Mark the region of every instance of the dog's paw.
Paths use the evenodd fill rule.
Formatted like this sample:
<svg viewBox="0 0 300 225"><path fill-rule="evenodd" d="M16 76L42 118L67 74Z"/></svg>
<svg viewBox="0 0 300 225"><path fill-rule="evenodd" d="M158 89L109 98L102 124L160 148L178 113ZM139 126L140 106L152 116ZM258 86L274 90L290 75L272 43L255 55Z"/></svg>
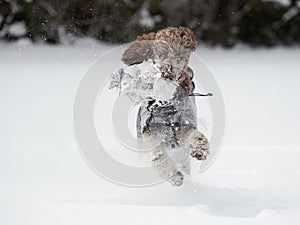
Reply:
<svg viewBox="0 0 300 225"><path fill-rule="evenodd" d="M199 160L206 160L209 153L209 143L207 139L201 132L197 131L193 131L188 137L186 147L191 156Z"/></svg>
<svg viewBox="0 0 300 225"><path fill-rule="evenodd" d="M181 186L183 183L184 175L179 171L177 171L174 175L169 178L168 181L170 183L174 186Z"/></svg>

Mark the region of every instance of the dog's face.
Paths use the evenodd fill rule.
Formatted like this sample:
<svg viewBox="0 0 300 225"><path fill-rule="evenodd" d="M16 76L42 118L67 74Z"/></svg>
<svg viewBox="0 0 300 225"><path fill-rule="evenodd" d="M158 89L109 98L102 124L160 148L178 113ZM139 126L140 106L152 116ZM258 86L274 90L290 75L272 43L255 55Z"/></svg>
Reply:
<svg viewBox="0 0 300 225"><path fill-rule="evenodd" d="M180 26L182 27L176 28L170 27L162 30L156 33L155 38L155 40L159 40L168 42L171 45L175 47L179 46L190 50L190 52L195 51L197 46L197 43L196 38L194 34L189 28L184 27Z"/></svg>
<svg viewBox="0 0 300 225"><path fill-rule="evenodd" d="M155 39L154 43L153 50L154 59L155 63L159 63L162 68L163 73L167 74L168 78L175 80L179 80L183 73L185 73L187 70L188 63L191 52L195 50L197 45L196 38L192 31L188 28L183 27L175 28L170 27L160 31L155 35Z"/></svg>
<svg viewBox="0 0 300 225"><path fill-rule="evenodd" d="M165 41L158 40L153 42L153 60L155 63L160 69L162 73L162 77L165 79L173 80L174 81L178 81L182 74L187 71L187 69L189 58L191 52L190 49L185 48L179 45L171 44Z"/></svg>

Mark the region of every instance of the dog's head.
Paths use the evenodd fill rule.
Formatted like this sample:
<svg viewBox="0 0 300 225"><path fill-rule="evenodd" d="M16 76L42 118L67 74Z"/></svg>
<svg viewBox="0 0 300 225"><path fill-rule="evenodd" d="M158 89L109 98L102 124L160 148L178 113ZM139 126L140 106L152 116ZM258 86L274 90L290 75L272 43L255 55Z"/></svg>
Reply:
<svg viewBox="0 0 300 225"><path fill-rule="evenodd" d="M197 45L196 38L192 30L188 28L180 26L179 28L169 27L159 31L156 33L152 32L148 34L144 34L140 36L138 36L136 40L132 42L122 55L122 61L127 65L132 65L141 63L149 59L154 59L157 54L161 57L167 58L171 53L179 58L183 56L185 57L189 57L189 54L196 49ZM188 53L188 55L184 54L182 53Z"/></svg>
<svg viewBox="0 0 300 225"><path fill-rule="evenodd" d="M196 38L192 30L188 29L190 28L180 26L179 28L170 27L162 30L156 33L155 38L157 40L166 41L169 45L170 43L170 47L177 48L182 47L191 51L191 52L196 50L197 44Z"/></svg>
<svg viewBox="0 0 300 225"><path fill-rule="evenodd" d="M136 40L132 42L122 55L122 60L125 64L130 65L138 64L148 60L152 59L157 66L161 69L163 79L176 80L180 82L190 83L184 79L187 72L188 63L191 52L195 51L197 46L196 38L192 30L188 28L180 26L179 28L169 27L154 33L145 34L138 36Z"/></svg>

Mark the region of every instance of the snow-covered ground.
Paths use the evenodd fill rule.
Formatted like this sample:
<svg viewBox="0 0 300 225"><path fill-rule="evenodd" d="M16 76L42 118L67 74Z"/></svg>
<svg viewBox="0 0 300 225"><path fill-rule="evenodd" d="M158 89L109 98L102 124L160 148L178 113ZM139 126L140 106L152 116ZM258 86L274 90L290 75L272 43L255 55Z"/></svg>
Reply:
<svg viewBox="0 0 300 225"><path fill-rule="evenodd" d="M167 183L145 188L130 188L116 185L103 180L90 169L80 155L73 136L72 117L73 103L78 85L89 65L98 57L112 47L83 41L80 45L59 47L41 46L33 46L25 43L13 44L0 43L0 135L0 225L93 224L240 224L300 224L300 218L300 90L300 48L251 50L244 47L231 50L200 48L198 53L211 69L223 93L227 112L226 135L222 150L217 160L207 172L200 174L194 170L193 177L180 188L175 188ZM110 69L116 59L112 58L106 62L106 70Z"/></svg>

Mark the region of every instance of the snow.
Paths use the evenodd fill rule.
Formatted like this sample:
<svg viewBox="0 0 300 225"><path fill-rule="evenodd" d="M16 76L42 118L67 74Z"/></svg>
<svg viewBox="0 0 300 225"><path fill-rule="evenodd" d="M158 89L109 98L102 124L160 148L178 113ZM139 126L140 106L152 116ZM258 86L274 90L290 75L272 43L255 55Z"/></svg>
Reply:
<svg viewBox="0 0 300 225"><path fill-rule="evenodd" d="M143 7L142 7L140 11L140 17L141 17L139 22L141 26L151 29L155 26L155 22L153 18L151 16L147 8Z"/></svg>
<svg viewBox="0 0 300 225"><path fill-rule="evenodd" d="M271 0L273 1L269 0L263 0L266 2L276 2L284 6L288 6L292 3L288 0Z"/></svg>
<svg viewBox="0 0 300 225"><path fill-rule="evenodd" d="M283 20L286 21L290 20L291 19L296 16L297 16L297 15L299 11L298 7L291 7L288 11L283 14Z"/></svg>
<svg viewBox="0 0 300 225"><path fill-rule="evenodd" d="M26 24L25 26L24 22L15 22L14 24L10 25L9 30L8 29L9 34L13 35L14 36L22 36L26 34L27 29L26 28Z"/></svg>
<svg viewBox="0 0 300 225"><path fill-rule="evenodd" d="M174 97L178 83L175 81L166 81L163 79L161 79L161 73L158 67L150 60L141 64L129 66L116 71L111 75L109 89L118 88L121 94L128 96L134 103L139 103L145 101L150 98L154 98L159 100L166 101L170 100ZM161 91L163 87L164 87L164 92Z"/></svg>
<svg viewBox="0 0 300 225"><path fill-rule="evenodd" d="M146 224L269 224L298 224L300 217L300 141L299 137L300 129L299 77L300 66L299 61L300 49L294 48L262 49L251 50L244 47L238 47L232 50L214 49L201 47L198 53L211 69L223 93L227 115L226 136L222 150L218 158L206 173L197 173L197 162L193 161L193 173L191 179L178 189L166 183L145 188L130 188L112 184L98 176L88 167L77 149L73 135L72 120L72 108L77 88L84 73L93 61L112 47L98 44L86 40L73 46L51 46L40 45L34 46L27 42L16 44L0 43L0 100L1 104L0 149L0 224L10 225L37 224ZM102 73L114 72L115 58L105 62Z"/></svg>
<svg viewBox="0 0 300 225"><path fill-rule="evenodd" d="M139 12L140 20L139 18L139 23L141 26L149 29L153 29L156 23L157 23L161 22L162 18L162 16L160 15L156 15L152 16L149 11L148 8L144 7L142 7Z"/></svg>

